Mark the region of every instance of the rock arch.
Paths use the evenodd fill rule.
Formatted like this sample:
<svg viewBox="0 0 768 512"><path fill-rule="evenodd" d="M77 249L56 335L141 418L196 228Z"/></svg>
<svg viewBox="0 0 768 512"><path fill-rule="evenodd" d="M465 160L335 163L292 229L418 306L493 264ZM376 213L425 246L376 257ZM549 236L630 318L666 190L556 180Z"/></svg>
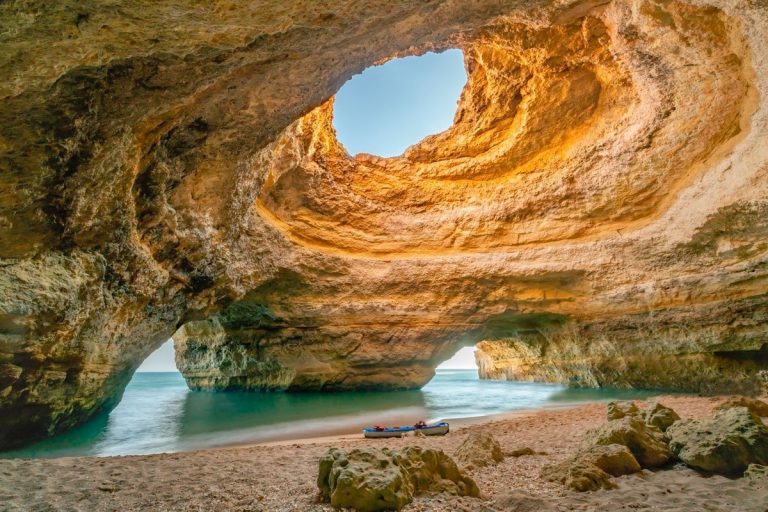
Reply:
<svg viewBox="0 0 768 512"><path fill-rule="evenodd" d="M135 368L174 331L189 382L195 387L258 387L339 388L422 385L459 344L501 339L537 348L540 359L524 377L568 380L631 351L636 377L625 385L654 384L642 375L660 367L641 356L652 346L655 360L683 361L703 369L673 384L684 389L712 389L725 382L757 383L763 363L731 365L707 359L709 353L757 353L766 341L768 274L768 156L765 96L768 78L762 44L768 37L768 16L763 2L717 0L689 3L666 0L518 4L496 1L390 2L385 5L336 4L331 8L286 2L176 2L124 3L121 16L95 2L68 2L32 13L14 5L0 5L0 15L15 53L0 62L8 78L0 87L0 162L0 319L0 447L18 444L65 429L116 403ZM399 158L349 157L335 140L330 117L332 96L349 76L382 59L448 48L462 48L470 74L453 127L410 148ZM238 357L245 370L229 374L222 369Z"/></svg>

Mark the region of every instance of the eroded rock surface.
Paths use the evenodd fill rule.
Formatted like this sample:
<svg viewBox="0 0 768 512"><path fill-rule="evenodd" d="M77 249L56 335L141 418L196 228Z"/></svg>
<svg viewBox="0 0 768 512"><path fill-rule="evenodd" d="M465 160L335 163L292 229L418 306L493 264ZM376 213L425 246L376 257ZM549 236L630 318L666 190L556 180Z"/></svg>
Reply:
<svg viewBox="0 0 768 512"><path fill-rule="evenodd" d="M647 424L657 428L663 432L665 432L674 424L682 418L673 410L657 402L652 402L645 410L645 420Z"/></svg>
<svg viewBox="0 0 768 512"><path fill-rule="evenodd" d="M681 419L673 410L654 401L642 410L634 402L618 401L607 404L607 423L586 433L582 439L580 449L564 461L546 466L541 470L541 477L547 480L563 484L566 488L582 492L603 489L614 489L616 485L611 477L621 476L636 473L645 468L655 468L663 466L670 462L674 456L668 445L668 438L662 431Z"/></svg>
<svg viewBox="0 0 768 512"><path fill-rule="evenodd" d="M663 466L673 458L667 443L667 439L661 431L645 423L642 418L635 416L627 416L620 419L613 420L598 428L586 434L583 443L585 449L595 446L622 445L627 447L643 468L653 468Z"/></svg>
<svg viewBox="0 0 768 512"><path fill-rule="evenodd" d="M670 440L669 447L687 465L699 470L726 475L741 475L750 464L768 465L768 429L761 420L745 407L738 407L718 411L712 419L704 420L683 420L678 422L667 431Z"/></svg>
<svg viewBox="0 0 768 512"><path fill-rule="evenodd" d="M64 1L36 6L23 2L0 3L0 333L0 448L59 432L113 406L140 362L175 332L179 364L193 389L330 389L418 387L430 380L434 367L462 346L484 340L480 357L483 376L567 382L576 385L755 391L765 383L768 314L768 59L768 4L751 0L565 2L421 1L311 3L300 1ZM463 50L468 76L452 127L409 148L400 157L350 156L337 140L332 125L332 96L350 76L382 60L449 48Z"/></svg>
<svg viewBox="0 0 768 512"><path fill-rule="evenodd" d="M454 455L457 461L465 467L470 468L483 467L501 462L504 458L504 454L501 447L496 439L489 433L482 431L472 431L457 449Z"/></svg>
<svg viewBox="0 0 768 512"><path fill-rule="evenodd" d="M335 508L350 508L364 512L398 510L412 501L414 495L426 492L445 492L460 496L479 496L479 489L473 480L462 473L451 458L441 451L412 446L397 450L370 448L347 451L332 448L321 458L317 483L322 497Z"/></svg>
<svg viewBox="0 0 768 512"><path fill-rule="evenodd" d="M758 399L748 397L738 396L729 398L715 408L715 411L728 409L736 407L745 407L752 413L761 417L768 417L768 403Z"/></svg>
<svg viewBox="0 0 768 512"><path fill-rule="evenodd" d="M627 475L641 471L641 466L627 446L615 444L607 445L592 445L582 449L561 463L545 466L541 472L541 477L546 480L560 483L569 489L581 492L603 489L613 489L615 485L611 477Z"/></svg>

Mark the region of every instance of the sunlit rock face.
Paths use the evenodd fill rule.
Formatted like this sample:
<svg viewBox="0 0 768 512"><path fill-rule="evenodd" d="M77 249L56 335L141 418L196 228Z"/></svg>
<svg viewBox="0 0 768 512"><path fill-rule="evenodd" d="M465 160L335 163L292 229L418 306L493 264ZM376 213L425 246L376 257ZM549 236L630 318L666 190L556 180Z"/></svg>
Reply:
<svg viewBox="0 0 768 512"><path fill-rule="evenodd" d="M68 428L115 404L136 366L174 332L179 366L193 389L330 389L418 387L428 381L436 365L460 347L483 340L484 375L571 382L584 385L667 386L709 392L728 382L755 389L766 366L768 265L768 58L768 5L761 1L478 2L266 2L70 2L35 8L14 1L0 4L0 71L0 437L0 446L12 446ZM379 61L456 47L465 53L468 80L452 127L413 146L400 157L349 156L336 139L331 122L333 95L350 76ZM657 374L687 367L671 383Z"/></svg>

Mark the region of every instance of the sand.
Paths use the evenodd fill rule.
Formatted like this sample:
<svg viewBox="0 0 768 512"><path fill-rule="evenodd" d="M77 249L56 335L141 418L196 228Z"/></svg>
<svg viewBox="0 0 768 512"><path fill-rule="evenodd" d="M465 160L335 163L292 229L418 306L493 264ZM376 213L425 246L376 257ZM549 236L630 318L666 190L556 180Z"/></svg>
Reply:
<svg viewBox="0 0 768 512"><path fill-rule="evenodd" d="M405 511L571 511L660 510L765 512L768 508L768 489L751 488L745 480L731 480L718 476L707 477L681 466L617 478L618 489L588 493L567 492L561 485L542 481L537 475L543 465L563 459L575 450L583 433L605 421L605 404L590 404L567 409L536 411L471 422L440 438L410 438L390 440L366 440L358 436L344 436L146 456L106 457L80 457L28 460L0 460L0 511L131 511L135 510L182 511L331 511L329 506L318 502L316 483L318 457L330 447L401 446L412 444L440 448L451 454L471 430L483 429L495 436L507 452L524 446L546 454L507 458L499 465L469 470L484 495L481 499L436 495L420 496ZM663 404L673 407L682 417L709 417L712 409L722 398L678 397L659 397Z"/></svg>

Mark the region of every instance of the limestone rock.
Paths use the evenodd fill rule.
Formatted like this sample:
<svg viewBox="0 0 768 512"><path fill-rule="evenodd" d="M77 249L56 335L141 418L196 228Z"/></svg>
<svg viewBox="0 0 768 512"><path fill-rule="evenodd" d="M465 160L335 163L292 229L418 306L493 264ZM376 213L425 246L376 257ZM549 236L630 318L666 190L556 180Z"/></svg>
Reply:
<svg viewBox="0 0 768 512"><path fill-rule="evenodd" d="M543 467L539 476L545 480L560 483L568 489L580 492L593 491L601 489L611 489L615 487L610 475L595 465L584 461L573 459L559 464Z"/></svg>
<svg viewBox="0 0 768 512"><path fill-rule="evenodd" d="M766 367L768 196L768 58L768 4L763 0L472 1L324 2L289 0L198 1L62 0L54 2L0 2L0 328L0 449L55 434L114 407L137 366L169 337L177 339L182 372L194 389L274 389L301 390L418 388L432 379L435 367L462 346L480 342L481 375L573 385L680 389L702 392L758 393ZM464 52L468 79L450 128L416 143L400 156L350 155L337 138L333 124L333 97L346 80L377 62L451 48Z"/></svg>
<svg viewBox="0 0 768 512"><path fill-rule="evenodd" d="M627 416L640 416L641 414L639 409L634 402L621 402L613 401L608 404L607 409L607 418L609 421L623 418Z"/></svg>
<svg viewBox="0 0 768 512"><path fill-rule="evenodd" d="M430 491L435 492L445 492L455 495L476 497L480 494L479 489L473 479L463 473L453 459L440 450L430 449L417 446L410 446L398 451L396 461L408 475L414 486L415 493Z"/></svg>
<svg viewBox="0 0 768 512"><path fill-rule="evenodd" d="M758 399L742 396L735 397L732 397L715 407L715 411L723 410L736 407L745 407L748 409L754 414L760 417L768 417L768 403Z"/></svg>
<svg viewBox="0 0 768 512"><path fill-rule="evenodd" d="M657 402L653 402L647 406L643 411L644 417L647 424L657 428L662 432L666 432L670 426L681 419L679 415L673 410Z"/></svg>
<svg viewBox="0 0 768 512"><path fill-rule="evenodd" d="M561 483L567 488L582 492L616 487L610 477L635 473L641 470L639 463L626 446L613 444L604 446L592 446L579 451L568 459L560 463L544 467L541 473L543 479Z"/></svg>
<svg viewBox="0 0 768 512"><path fill-rule="evenodd" d="M643 468L651 468L663 466L673 458L663 433L654 427L647 425L640 416L626 416L622 418L611 421L600 427L587 433L582 443L582 448L588 449L593 446L622 445L628 448Z"/></svg>
<svg viewBox="0 0 768 512"><path fill-rule="evenodd" d="M414 495L425 492L446 492L461 496L479 496L479 490L472 479L462 474L452 459L441 451L416 447L406 447L400 450L370 448L349 450L331 449L320 458L317 484L322 497L337 508L353 508L360 511L399 510L413 499Z"/></svg>
<svg viewBox="0 0 768 512"><path fill-rule="evenodd" d="M609 445L598 445L592 447L578 455L582 459L590 462L612 476L620 476L635 473L641 471L641 466L632 453L626 446L615 444Z"/></svg>
<svg viewBox="0 0 768 512"><path fill-rule="evenodd" d="M504 454L497 440L490 433L480 430L476 430L471 432L458 448L454 454L455 459L461 464L467 468L482 467L500 462L504 460Z"/></svg>
<svg viewBox="0 0 768 512"><path fill-rule="evenodd" d="M739 407L722 410L716 413L713 419L683 420L676 423L666 432L670 440L669 447L685 464L699 470L726 475L737 475L743 473L750 464L768 465L768 430L761 420L744 407Z"/></svg>
<svg viewBox="0 0 768 512"><path fill-rule="evenodd" d="M336 449L331 449L321 457L317 483L322 497L330 502L332 506L354 508L362 512L384 510L399 510L413 499L414 487L409 477L397 463L395 453L385 449L358 449L347 452Z"/></svg>

